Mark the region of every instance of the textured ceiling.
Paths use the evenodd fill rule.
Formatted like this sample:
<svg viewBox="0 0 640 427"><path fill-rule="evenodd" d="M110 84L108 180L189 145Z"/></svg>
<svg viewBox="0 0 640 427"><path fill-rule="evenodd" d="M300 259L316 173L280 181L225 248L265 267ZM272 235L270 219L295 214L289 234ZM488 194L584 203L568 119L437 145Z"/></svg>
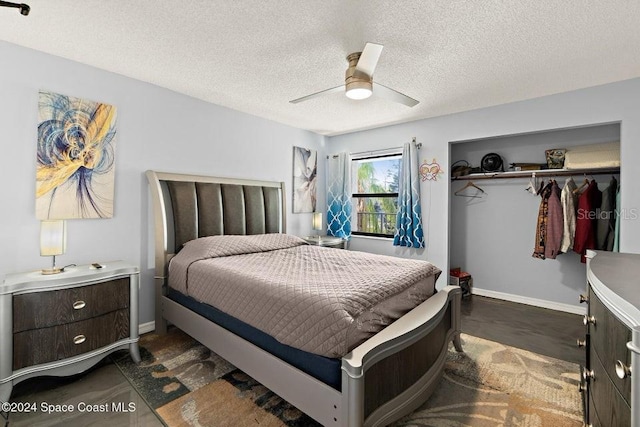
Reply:
<svg viewBox="0 0 640 427"><path fill-rule="evenodd" d="M324 1L170 0L30 0L31 14L23 18L16 9L0 8L0 39L131 77L230 108L322 134L332 135L543 96L640 76L640 2L636 0L500 0ZM372 97L363 101L353 101L339 92L294 105L287 101L344 83L347 54L361 50L367 40L385 45L373 79L421 101L413 108Z"/></svg>

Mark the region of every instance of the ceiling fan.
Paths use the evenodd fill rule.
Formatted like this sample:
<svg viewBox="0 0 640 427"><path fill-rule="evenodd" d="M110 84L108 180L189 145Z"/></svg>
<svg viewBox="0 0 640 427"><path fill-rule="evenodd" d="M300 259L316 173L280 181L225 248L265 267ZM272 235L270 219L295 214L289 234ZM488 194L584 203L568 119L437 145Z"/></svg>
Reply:
<svg viewBox="0 0 640 427"><path fill-rule="evenodd" d="M417 105L420 102L412 98L386 86L373 82L373 74L376 67L384 45L367 42L362 52L357 52L349 54L346 59L350 63L345 74L345 84L318 92L289 101L295 104L320 96L344 90L347 97L358 100L367 98L375 92L376 96L392 101L400 103L410 107Z"/></svg>

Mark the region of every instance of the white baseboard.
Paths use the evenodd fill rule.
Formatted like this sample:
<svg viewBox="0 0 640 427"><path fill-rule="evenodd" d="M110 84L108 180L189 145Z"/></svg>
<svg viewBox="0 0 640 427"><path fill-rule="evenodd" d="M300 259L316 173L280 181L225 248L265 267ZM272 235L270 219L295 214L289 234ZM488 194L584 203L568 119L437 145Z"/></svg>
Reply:
<svg viewBox="0 0 640 427"><path fill-rule="evenodd" d="M586 314L586 308L578 306L533 298L510 294L501 292L477 288L472 286L471 288L472 294L509 301L544 308L575 314L582 315Z"/></svg>
<svg viewBox="0 0 640 427"><path fill-rule="evenodd" d="M144 324L139 324L139 334L141 335L155 330L155 321L150 321L152 322L142 323Z"/></svg>

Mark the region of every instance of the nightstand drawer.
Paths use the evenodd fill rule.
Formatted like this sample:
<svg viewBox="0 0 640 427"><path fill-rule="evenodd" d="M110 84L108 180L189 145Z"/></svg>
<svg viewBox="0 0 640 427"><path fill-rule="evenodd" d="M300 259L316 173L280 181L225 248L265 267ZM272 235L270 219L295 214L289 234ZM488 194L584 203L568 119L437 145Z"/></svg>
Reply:
<svg viewBox="0 0 640 427"><path fill-rule="evenodd" d="M601 423L595 410L595 404L594 406L592 397L589 397L589 408L588 412L589 416L589 422L584 424L586 425L584 426L599 427L603 427Z"/></svg>
<svg viewBox="0 0 640 427"><path fill-rule="evenodd" d="M14 334L13 343L13 369L15 370L25 367L63 359L85 353L113 343L130 336L129 321L129 309L123 309L86 320L47 328L35 329Z"/></svg>
<svg viewBox="0 0 640 427"><path fill-rule="evenodd" d="M129 276L93 285L72 288L61 290L22 294L13 296L13 333L35 329L55 326L87 319L117 310L124 309L129 306L130 282Z"/></svg>

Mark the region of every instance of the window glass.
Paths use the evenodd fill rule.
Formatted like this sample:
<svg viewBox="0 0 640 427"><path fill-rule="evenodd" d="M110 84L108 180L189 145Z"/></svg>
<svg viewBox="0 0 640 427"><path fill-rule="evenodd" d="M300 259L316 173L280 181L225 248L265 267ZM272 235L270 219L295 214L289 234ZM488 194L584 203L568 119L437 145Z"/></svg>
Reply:
<svg viewBox="0 0 640 427"><path fill-rule="evenodd" d="M353 160L352 169L354 218L351 224L356 224L353 228L353 234L394 237L396 221L398 188L401 158L400 154L391 155Z"/></svg>

